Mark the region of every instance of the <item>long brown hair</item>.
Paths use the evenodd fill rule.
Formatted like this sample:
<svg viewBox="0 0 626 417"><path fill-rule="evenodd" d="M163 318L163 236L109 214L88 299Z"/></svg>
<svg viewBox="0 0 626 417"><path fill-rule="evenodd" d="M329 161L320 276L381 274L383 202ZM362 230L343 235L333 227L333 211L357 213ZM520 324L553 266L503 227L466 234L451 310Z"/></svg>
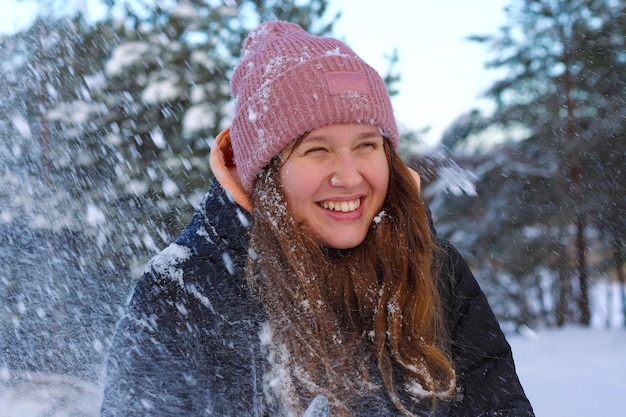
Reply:
<svg viewBox="0 0 626 417"><path fill-rule="evenodd" d="M248 283L266 309L273 334L272 344L284 353L283 364L294 384L280 388L283 402L296 409L320 393L331 399L332 415L345 416L352 415L350 405L377 388L371 383L370 372L380 373L384 387L397 409L406 416L413 415L399 397L395 373L399 373L407 396L414 399L429 398L436 404L437 398L449 397L455 389L455 372L447 351L449 344L436 282L438 248L433 238L426 210L416 183L406 165L385 139L385 149L390 169L388 193L381 212L376 216L363 243L351 250L335 250L323 247L304 225L294 220L288 212L279 177L280 157L274 158L257 178L253 199L254 209L247 272Z"/></svg>

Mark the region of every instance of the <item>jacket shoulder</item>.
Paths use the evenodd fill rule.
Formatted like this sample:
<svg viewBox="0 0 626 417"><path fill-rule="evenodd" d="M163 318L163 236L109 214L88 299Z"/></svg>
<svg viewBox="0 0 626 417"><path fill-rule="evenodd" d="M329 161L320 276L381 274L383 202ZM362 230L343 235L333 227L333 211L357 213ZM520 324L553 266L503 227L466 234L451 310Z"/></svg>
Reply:
<svg viewBox="0 0 626 417"><path fill-rule="evenodd" d="M466 262L456 248L448 242L441 241L441 272L439 278L439 286L447 319L451 342L451 351L458 378L457 383L461 399L454 403L452 416L533 416L532 409L525 395L516 372L511 349L489 304L487 299Z"/></svg>
<svg viewBox="0 0 626 417"><path fill-rule="evenodd" d="M247 257L248 219L241 211L239 206L232 202L218 185L212 187L205 197L201 205L195 212L191 221L175 241L150 260L134 292L141 288L144 294L155 294L165 291L178 301L182 300L196 308L208 308L212 313L240 320L250 308L241 310L250 297L245 282L245 266Z"/></svg>

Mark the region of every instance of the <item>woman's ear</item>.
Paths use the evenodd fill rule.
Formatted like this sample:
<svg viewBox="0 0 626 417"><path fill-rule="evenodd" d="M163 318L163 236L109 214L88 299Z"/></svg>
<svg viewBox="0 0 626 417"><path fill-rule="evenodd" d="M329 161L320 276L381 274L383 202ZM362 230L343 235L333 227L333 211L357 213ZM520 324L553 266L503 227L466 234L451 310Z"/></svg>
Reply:
<svg viewBox="0 0 626 417"><path fill-rule="evenodd" d="M409 168L409 170L411 173L416 183L418 189L421 191L421 178L417 172L411 168Z"/></svg>

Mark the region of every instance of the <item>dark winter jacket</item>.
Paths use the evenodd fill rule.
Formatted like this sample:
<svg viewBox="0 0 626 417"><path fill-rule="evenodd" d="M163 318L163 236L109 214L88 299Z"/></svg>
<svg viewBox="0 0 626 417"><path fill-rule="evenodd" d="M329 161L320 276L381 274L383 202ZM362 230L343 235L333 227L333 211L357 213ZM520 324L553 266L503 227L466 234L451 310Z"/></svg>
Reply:
<svg viewBox="0 0 626 417"><path fill-rule="evenodd" d="M232 416L236 417L261 416L277 417L278 413L264 395L264 376L269 364L259 336L266 318L262 308L246 287L244 270L246 261L250 218L248 212L234 201L215 180L213 185L187 228L173 244L151 260L132 294L125 317L119 323L109 357L102 416ZM511 351L483 294L463 259L451 245L442 242L445 252L445 259L439 282L453 343L453 357L457 373L459 394L453 401L440 401L435 415L467 417L492 416L528 417L534 415L515 372ZM358 410L358 415L365 417L400 416L382 388L380 394ZM431 415L431 404L413 404L416 415Z"/></svg>

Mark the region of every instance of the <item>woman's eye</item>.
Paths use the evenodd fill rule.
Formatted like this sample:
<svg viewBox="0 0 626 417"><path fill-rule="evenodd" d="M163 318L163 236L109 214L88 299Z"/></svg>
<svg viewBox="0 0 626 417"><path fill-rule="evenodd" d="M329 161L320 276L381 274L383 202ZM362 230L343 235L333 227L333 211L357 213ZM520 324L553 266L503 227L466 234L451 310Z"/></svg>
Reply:
<svg viewBox="0 0 626 417"><path fill-rule="evenodd" d="M358 148L363 149L376 149L378 146L378 144L374 142L365 142L361 144L359 144Z"/></svg>
<svg viewBox="0 0 626 417"><path fill-rule="evenodd" d="M325 148L317 147L316 148L312 148L308 149L303 153L306 155L313 155L320 154L326 152L326 150Z"/></svg>

